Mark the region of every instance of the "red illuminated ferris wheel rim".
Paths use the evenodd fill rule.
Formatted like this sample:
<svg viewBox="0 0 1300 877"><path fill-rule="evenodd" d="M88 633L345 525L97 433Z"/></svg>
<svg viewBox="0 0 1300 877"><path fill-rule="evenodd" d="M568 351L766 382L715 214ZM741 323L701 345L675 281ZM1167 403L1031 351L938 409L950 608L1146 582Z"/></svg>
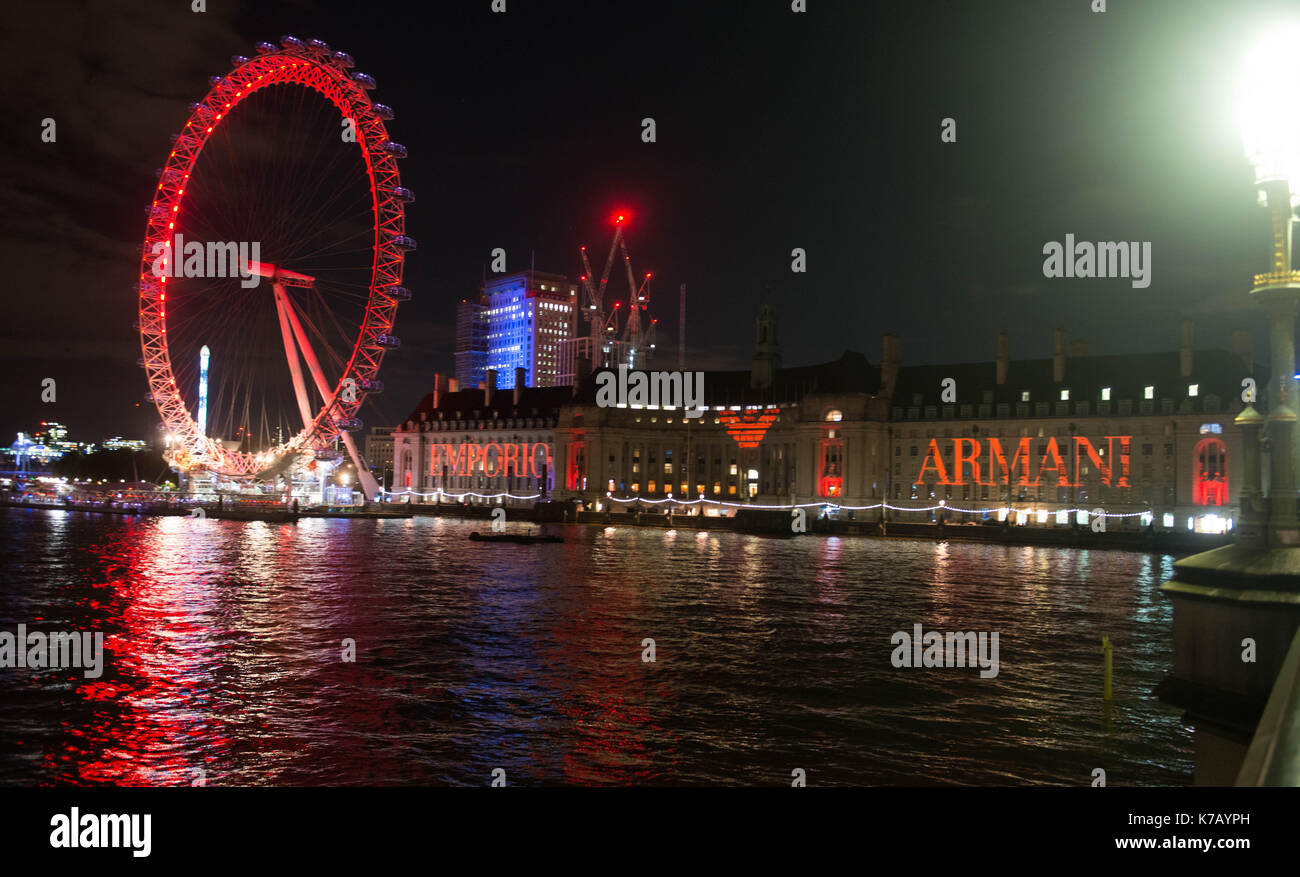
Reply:
<svg viewBox="0 0 1300 877"><path fill-rule="evenodd" d="M285 37L282 49L260 43L258 58L236 60L236 67L224 77L215 77L209 93L195 105L161 171L142 248L139 287L139 320L142 357L153 400L171 440L175 462L200 464L220 474L235 476L253 475L280 454L320 448L330 444L359 409L384 357L400 299L404 251L414 245L404 235L404 199L410 194L401 187L396 158L406 151L389 140L384 121L392 112L371 102L367 90L374 82L363 74L348 74L352 59L315 41L307 44ZM154 275L155 247L172 241L188 181L205 144L234 107L257 91L272 85L295 85L316 91L334 105L344 118L355 120L356 141L361 148L371 193L374 257L364 318L355 345L333 393L336 403L322 409L300 433L275 448L258 455L230 450L200 433L179 392L171 366L166 334L166 278ZM355 394L339 392L349 378L354 381Z"/></svg>

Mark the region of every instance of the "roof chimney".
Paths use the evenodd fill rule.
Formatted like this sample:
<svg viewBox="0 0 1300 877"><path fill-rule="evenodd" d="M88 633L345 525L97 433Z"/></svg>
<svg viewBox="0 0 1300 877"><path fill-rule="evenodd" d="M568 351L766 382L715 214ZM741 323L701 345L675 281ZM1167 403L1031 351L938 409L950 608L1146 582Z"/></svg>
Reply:
<svg viewBox="0 0 1300 877"><path fill-rule="evenodd" d="M882 338L881 387L883 395L887 398L892 398L896 384L901 360L899 337L891 333L885 333Z"/></svg>
<svg viewBox="0 0 1300 877"><path fill-rule="evenodd" d="M1193 367L1193 356L1195 341L1195 325L1190 321L1183 321L1180 326L1180 347L1179 351L1180 377L1187 378L1192 375Z"/></svg>
<svg viewBox="0 0 1300 877"><path fill-rule="evenodd" d="M1251 333L1245 329L1238 328L1232 331L1231 340L1231 349L1233 353L1240 357L1246 370L1247 374L1253 374L1253 351Z"/></svg>
<svg viewBox="0 0 1300 877"><path fill-rule="evenodd" d="M520 403L522 389L525 387L526 371L523 367L515 367L515 377L513 393L513 404L517 407Z"/></svg>
<svg viewBox="0 0 1300 877"><path fill-rule="evenodd" d="M1065 379L1066 347L1066 331L1062 328L1056 328L1054 332L1053 377L1054 383L1062 383Z"/></svg>
<svg viewBox="0 0 1300 877"><path fill-rule="evenodd" d="M582 385L588 381L592 372L592 362L589 356L578 356L576 360L576 371L572 386L572 394L575 398L578 395Z"/></svg>
<svg viewBox="0 0 1300 877"><path fill-rule="evenodd" d="M1009 365L1009 335L1004 329L997 334L997 354L996 383L1003 386L1007 380Z"/></svg>
<svg viewBox="0 0 1300 877"><path fill-rule="evenodd" d="M434 379L433 398L432 407L434 410L438 409L443 398L447 392L447 377L440 373L435 373Z"/></svg>
<svg viewBox="0 0 1300 877"><path fill-rule="evenodd" d="M493 403L497 385L497 369L486 369L486 379L484 389L484 403L486 407L490 407Z"/></svg>

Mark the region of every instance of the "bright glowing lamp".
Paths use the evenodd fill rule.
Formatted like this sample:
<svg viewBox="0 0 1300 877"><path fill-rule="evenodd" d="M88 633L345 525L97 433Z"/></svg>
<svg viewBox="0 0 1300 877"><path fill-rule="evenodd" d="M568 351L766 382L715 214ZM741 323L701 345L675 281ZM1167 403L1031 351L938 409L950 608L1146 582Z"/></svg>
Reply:
<svg viewBox="0 0 1300 877"><path fill-rule="evenodd" d="M1256 170L1257 182L1286 181L1293 205L1300 204L1297 191L1300 186L1300 101L1296 99L1295 80L1298 67L1295 59L1300 53L1300 23L1290 23L1273 31L1254 44L1247 53L1238 91L1238 119L1246 154Z"/></svg>

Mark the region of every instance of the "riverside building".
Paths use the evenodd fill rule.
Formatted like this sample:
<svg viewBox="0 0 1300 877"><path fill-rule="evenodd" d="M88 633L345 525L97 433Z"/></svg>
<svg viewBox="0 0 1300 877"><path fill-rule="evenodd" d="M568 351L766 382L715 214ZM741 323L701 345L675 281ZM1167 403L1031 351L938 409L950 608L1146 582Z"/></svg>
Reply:
<svg viewBox="0 0 1300 877"><path fill-rule="evenodd" d="M487 370L485 387L461 390L456 381L435 375L434 389L392 433L394 480L388 500L417 503L460 502L474 504L496 503L528 505L553 493L555 480L554 455L555 428L561 405L572 400L571 389L526 387L522 367L514 373L510 391L498 390L495 370ZM488 498L501 494L530 499Z"/></svg>
<svg viewBox="0 0 1300 877"><path fill-rule="evenodd" d="M1231 528L1238 509L1242 448L1234 417L1242 408L1243 378L1267 386L1244 332L1234 333L1233 350L1195 350L1193 326L1182 324L1177 351L1119 356L1090 356L1081 342L1067 348L1064 330L1054 332L1052 358L1012 361L1007 333L999 334L995 359L981 363L904 367L898 337L885 335L879 365L852 351L823 365L782 368L772 314L766 307L759 317L751 370L705 374L706 415L694 419L673 408L597 407L591 379L558 407L554 455L560 470L554 497L596 506L630 507L620 500L711 500L698 506L708 514L733 514L737 505L784 505L824 501L840 515L920 521L941 517L948 523L1007 519L1016 525L1074 526L1099 507L1114 516L1107 527L1129 529L1145 526L1219 533ZM851 509L884 503L891 509Z"/></svg>
<svg viewBox="0 0 1300 877"><path fill-rule="evenodd" d="M1222 532L1232 529L1240 504L1243 445L1234 417L1243 410L1243 380L1265 388L1269 377L1253 359L1248 333L1238 330L1230 350L1196 350L1194 326L1181 324L1177 348L1161 353L1097 356L1056 329L1050 358L1012 360L1009 335L998 334L994 359L977 363L905 366L898 337L884 335L878 364L856 351L817 365L783 367L773 311L765 306L757 319L754 356L749 370L704 373L704 416L687 417L680 407L596 404L599 369L574 387L498 389L495 371L481 389L449 390L441 382L394 433L394 490L417 501L435 501L432 492L537 496L597 509L674 508L704 498L690 510L730 516L743 507L824 503L830 514L868 520L971 522L1004 521L1020 526L1078 526L1100 508L1111 516L1106 527ZM527 382L519 367L510 383Z"/></svg>

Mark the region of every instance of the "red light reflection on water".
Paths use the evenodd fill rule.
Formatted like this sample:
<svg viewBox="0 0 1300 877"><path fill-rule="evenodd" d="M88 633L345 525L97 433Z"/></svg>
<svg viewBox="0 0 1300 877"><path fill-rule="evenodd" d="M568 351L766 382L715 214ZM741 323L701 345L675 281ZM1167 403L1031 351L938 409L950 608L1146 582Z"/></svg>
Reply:
<svg viewBox="0 0 1300 877"><path fill-rule="evenodd" d="M95 710L93 721L80 728L65 725L70 751L84 750L73 775L62 780L87 784L142 785L188 785L197 775L201 753L221 749L229 740L207 721L204 691L211 687L213 665L206 614L213 600L204 583L205 573L193 555L195 533L183 526L187 518L163 518L153 527L106 531L105 541L90 550L107 590L106 599L87 602L97 608L95 627L108 631L104 638L104 677L79 681L76 696L106 706ZM61 775L56 765L46 764L52 775ZM69 761L73 757L63 753L58 760Z"/></svg>

